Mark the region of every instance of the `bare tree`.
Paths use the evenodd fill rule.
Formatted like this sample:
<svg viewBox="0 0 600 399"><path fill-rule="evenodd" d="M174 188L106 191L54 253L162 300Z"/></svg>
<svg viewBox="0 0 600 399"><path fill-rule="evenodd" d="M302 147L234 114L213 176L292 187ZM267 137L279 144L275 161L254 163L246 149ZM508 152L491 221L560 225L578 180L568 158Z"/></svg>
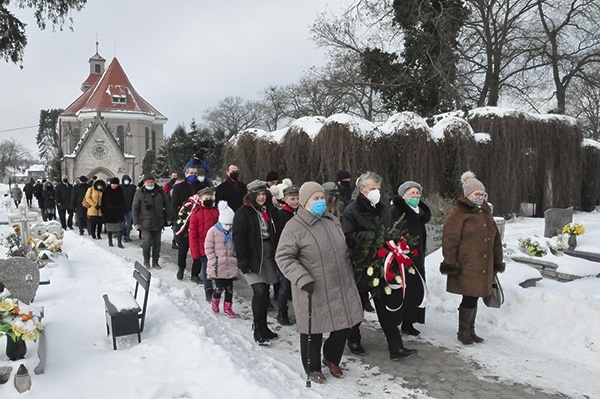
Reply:
<svg viewBox="0 0 600 399"><path fill-rule="evenodd" d="M25 160L32 159L31 153L20 144L13 139L9 139L0 142L0 180L4 179L6 175L6 169L11 166L15 167L21 164Z"/></svg>
<svg viewBox="0 0 600 399"><path fill-rule="evenodd" d="M246 101L239 97L226 97L218 103L216 107L206 110L203 118L208 124L213 131L225 131L228 138L243 130L250 128L264 128L264 106L262 102L258 101Z"/></svg>
<svg viewBox="0 0 600 399"><path fill-rule="evenodd" d="M577 95L569 96L567 104L567 112L577 118L582 128L584 136L591 138L597 141L600 140L600 73L594 71L595 77L593 81L577 80L573 82L571 91Z"/></svg>
<svg viewBox="0 0 600 399"><path fill-rule="evenodd" d="M556 113L565 114L567 98L567 92L572 82L579 79L590 84L594 81L590 74L600 66L600 21L600 5L597 0L537 0L536 4L544 36L543 40L540 44L540 57L550 68L556 101Z"/></svg>

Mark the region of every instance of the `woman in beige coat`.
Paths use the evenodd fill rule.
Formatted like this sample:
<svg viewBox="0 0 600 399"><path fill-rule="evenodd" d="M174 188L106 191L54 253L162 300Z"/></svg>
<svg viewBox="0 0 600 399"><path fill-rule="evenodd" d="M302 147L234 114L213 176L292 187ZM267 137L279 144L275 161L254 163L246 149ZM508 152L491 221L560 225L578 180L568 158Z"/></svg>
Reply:
<svg viewBox="0 0 600 399"><path fill-rule="evenodd" d="M330 333L323 345L323 363L334 377L342 377L343 373L339 366L350 328L362 321L363 313L345 238L339 220L326 210L325 193L322 186L314 182L306 182L299 190L300 206L297 214L286 225L282 232L276 254L276 261L282 273L291 281L293 304L297 322L297 328L300 333L301 355L304 368L311 380L318 383L324 382L325 378L321 372L321 346L324 333ZM309 296L312 296L311 330L309 331ZM310 332L312 346L308 347L308 338Z"/></svg>

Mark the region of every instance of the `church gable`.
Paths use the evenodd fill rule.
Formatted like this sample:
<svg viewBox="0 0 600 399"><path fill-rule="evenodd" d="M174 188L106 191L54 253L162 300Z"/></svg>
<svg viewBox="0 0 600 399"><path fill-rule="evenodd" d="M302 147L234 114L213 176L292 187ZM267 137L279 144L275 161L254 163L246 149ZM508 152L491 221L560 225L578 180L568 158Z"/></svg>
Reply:
<svg viewBox="0 0 600 399"><path fill-rule="evenodd" d="M124 165L125 157L113 135L109 131L108 127L104 122L101 117L96 117L94 121L88 128L83 135L80 141L77 145L74 152L76 158L90 160L87 162L95 163L99 165Z"/></svg>

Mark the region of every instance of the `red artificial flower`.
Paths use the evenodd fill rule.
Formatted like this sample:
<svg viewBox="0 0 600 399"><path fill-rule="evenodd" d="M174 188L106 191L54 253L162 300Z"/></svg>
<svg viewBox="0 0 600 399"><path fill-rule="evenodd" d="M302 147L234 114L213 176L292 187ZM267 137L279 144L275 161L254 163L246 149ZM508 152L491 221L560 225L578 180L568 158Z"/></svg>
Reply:
<svg viewBox="0 0 600 399"><path fill-rule="evenodd" d="M413 258L414 257L418 257L419 255L419 253L418 249L415 248L412 253Z"/></svg>
<svg viewBox="0 0 600 399"><path fill-rule="evenodd" d="M379 248L377 252L378 257L383 258L385 258L387 255L388 251L384 248Z"/></svg>

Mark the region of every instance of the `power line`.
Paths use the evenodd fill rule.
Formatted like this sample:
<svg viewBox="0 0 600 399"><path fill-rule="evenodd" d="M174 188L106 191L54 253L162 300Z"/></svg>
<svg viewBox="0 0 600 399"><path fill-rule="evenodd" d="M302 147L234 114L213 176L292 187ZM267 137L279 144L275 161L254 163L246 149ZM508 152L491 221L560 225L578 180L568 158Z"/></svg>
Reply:
<svg viewBox="0 0 600 399"><path fill-rule="evenodd" d="M8 132L12 131L23 130L32 128L36 127L35 128L39 127L39 125L31 125L33 126L28 126L24 127L14 128L2 130L0 130L0 133Z"/></svg>

